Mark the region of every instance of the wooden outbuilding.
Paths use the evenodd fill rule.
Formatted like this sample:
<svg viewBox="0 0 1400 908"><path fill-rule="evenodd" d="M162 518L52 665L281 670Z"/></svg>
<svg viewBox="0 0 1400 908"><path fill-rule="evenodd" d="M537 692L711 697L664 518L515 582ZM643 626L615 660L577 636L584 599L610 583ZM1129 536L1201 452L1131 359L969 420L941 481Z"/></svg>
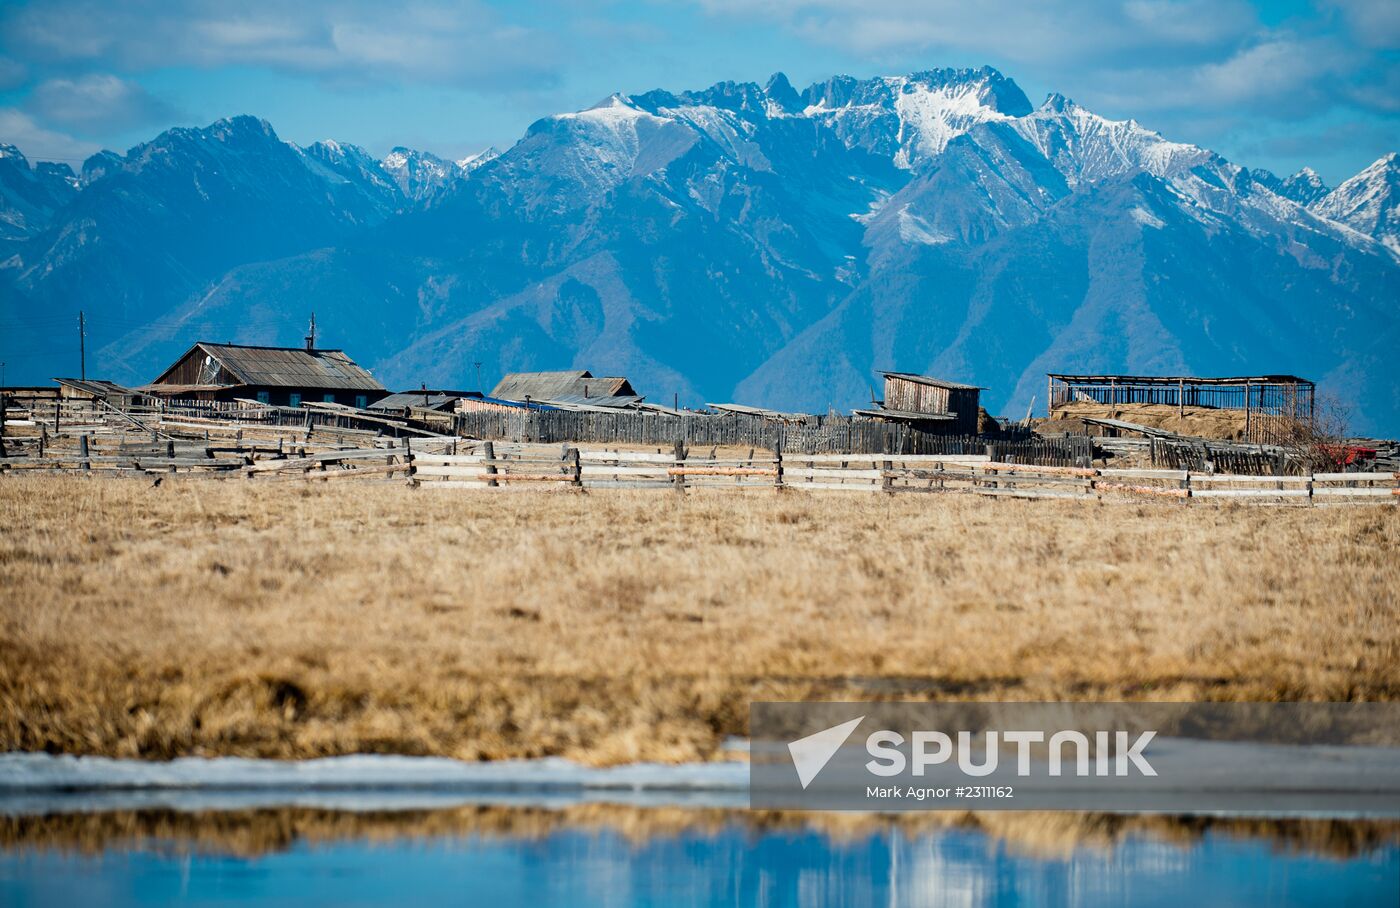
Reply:
<svg viewBox="0 0 1400 908"><path fill-rule="evenodd" d="M922 430L947 434L977 435L980 406L980 387L912 373L884 372L884 398L875 409L855 411L857 415L908 423Z"/></svg>
<svg viewBox="0 0 1400 908"><path fill-rule="evenodd" d="M387 389L341 350L258 346L197 342L158 378L138 390L157 397L220 401L247 399L275 405L298 407L304 402L338 403L363 408L388 395Z"/></svg>
<svg viewBox="0 0 1400 908"><path fill-rule="evenodd" d="M563 371L519 372L506 374L488 396L497 400L523 402L543 402L583 408L603 407L608 408L628 407L642 400L625 377L615 376L595 376L586 370L567 370Z"/></svg>
<svg viewBox="0 0 1400 908"><path fill-rule="evenodd" d="M1106 406L1155 405L1175 408L1180 415L1189 410L1231 410L1240 412L1244 421L1243 439L1260 444L1281 443L1293 435L1299 425L1311 425L1315 418L1315 382L1293 375L1271 375L1219 377L1115 375L1079 375L1050 373L1048 391L1049 409L1053 417L1055 409L1072 404L1097 404Z"/></svg>

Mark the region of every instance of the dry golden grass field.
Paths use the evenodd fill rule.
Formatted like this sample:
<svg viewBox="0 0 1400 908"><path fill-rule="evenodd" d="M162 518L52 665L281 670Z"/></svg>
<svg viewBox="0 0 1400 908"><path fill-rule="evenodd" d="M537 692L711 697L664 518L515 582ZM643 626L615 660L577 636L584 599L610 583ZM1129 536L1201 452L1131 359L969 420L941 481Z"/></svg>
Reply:
<svg viewBox="0 0 1400 908"><path fill-rule="evenodd" d="M183 754L306 756L360 752L439 754L471 759L560 754L595 762L711 758L725 736L744 734L750 700L799 698L1400 700L1400 508L1287 509L989 500L958 495L880 496L833 493L477 492L382 483L313 487L290 483L11 477L0 479L0 748L163 758Z"/></svg>

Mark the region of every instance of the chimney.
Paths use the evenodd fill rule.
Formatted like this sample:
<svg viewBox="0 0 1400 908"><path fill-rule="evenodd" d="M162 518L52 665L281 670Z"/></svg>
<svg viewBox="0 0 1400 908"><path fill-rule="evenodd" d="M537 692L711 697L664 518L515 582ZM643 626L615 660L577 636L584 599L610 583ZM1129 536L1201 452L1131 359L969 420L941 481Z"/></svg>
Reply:
<svg viewBox="0 0 1400 908"><path fill-rule="evenodd" d="M308 351L314 351L316 333L314 312L312 312L310 320L309 332L305 338L305 349Z"/></svg>

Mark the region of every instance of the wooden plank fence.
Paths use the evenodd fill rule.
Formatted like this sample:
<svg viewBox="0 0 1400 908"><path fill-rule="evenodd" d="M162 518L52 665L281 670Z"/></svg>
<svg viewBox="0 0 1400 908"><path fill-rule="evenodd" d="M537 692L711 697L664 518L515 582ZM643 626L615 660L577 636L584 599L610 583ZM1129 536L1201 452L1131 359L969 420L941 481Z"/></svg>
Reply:
<svg viewBox="0 0 1400 908"><path fill-rule="evenodd" d="M686 449L659 453L532 446L459 445L451 438L430 443L378 438L372 447L260 441L170 441L139 446L126 439L97 445L92 434L56 437L43 452L0 458L0 475L16 472L79 472L87 476L176 475L263 481L407 480L423 488L496 490L506 488L706 490L711 489L773 489L798 492L923 493L945 492L1034 499L1143 499L1315 505L1358 502L1400 504L1400 473L1331 473L1302 476L1252 476L1155 469L1120 469L1033 465L991 460L988 455L802 454L756 451L745 457L694 456Z"/></svg>
<svg viewBox="0 0 1400 908"><path fill-rule="evenodd" d="M673 445L678 441L693 447L715 446L781 450L785 453L855 453L968 454L983 453L988 440L976 436L944 435L924 432L902 424L838 416L812 417L810 422L782 422L738 413L674 415L641 411L624 411L604 413L548 410L476 411L455 414L454 434L475 439L529 443L595 445ZM1053 439L1036 443L1041 451L1060 457L1075 456Z"/></svg>
<svg viewBox="0 0 1400 908"><path fill-rule="evenodd" d="M57 401L10 413L0 440L0 474L77 472L89 477L134 475L281 481L351 480L409 482L424 488L668 489L679 493L707 489L776 489L800 492L964 493L1001 497L1076 499L1135 499L1311 505L1342 503L1400 503L1400 474L1394 471L1321 473L1305 475L1234 474L1192 469L1093 469L1088 438L966 443L958 451L933 453L791 450L784 436L771 448L728 444L739 436L718 435L726 442L703 446L673 442L650 451L469 439L417 429L414 436L394 437L378 431L309 420L297 425L193 415L190 410L116 411L104 405Z"/></svg>

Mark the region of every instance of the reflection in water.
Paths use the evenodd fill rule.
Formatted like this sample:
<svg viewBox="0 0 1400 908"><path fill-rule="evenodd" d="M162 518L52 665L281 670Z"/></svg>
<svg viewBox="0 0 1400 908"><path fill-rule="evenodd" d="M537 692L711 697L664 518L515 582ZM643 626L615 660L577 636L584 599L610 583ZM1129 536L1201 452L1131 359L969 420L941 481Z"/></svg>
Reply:
<svg viewBox="0 0 1400 908"><path fill-rule="evenodd" d="M431 811L355 812L294 808L188 813L166 809L0 818L0 905L264 901L288 903L687 905L1164 904L1400 904L1400 826L1393 822L1253 821L1048 814L997 814L887 818L847 814L782 814L583 805L562 810L474 807Z"/></svg>

